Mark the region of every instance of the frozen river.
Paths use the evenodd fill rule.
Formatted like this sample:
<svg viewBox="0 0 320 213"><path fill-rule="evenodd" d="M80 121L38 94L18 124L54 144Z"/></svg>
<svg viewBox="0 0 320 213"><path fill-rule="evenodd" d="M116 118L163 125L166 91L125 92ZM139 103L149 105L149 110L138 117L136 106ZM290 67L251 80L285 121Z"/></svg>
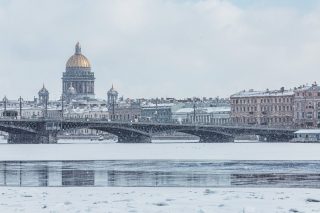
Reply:
<svg viewBox="0 0 320 213"><path fill-rule="evenodd" d="M203 161L193 160L106 160L104 161L12 161L0 162L0 186L78 186L129 187L297 187L320 188L320 161L215 161L209 160Z"/></svg>
<svg viewBox="0 0 320 213"><path fill-rule="evenodd" d="M264 143L216 143L212 144L196 143L167 143L137 144L95 143L82 141L82 143L71 143L28 145L20 145L0 144L0 212L181 212L189 213L198 212L217 212L222 213L237 212L241 213L264 212L320 212L319 201L320 203L320 144Z"/></svg>
<svg viewBox="0 0 320 213"><path fill-rule="evenodd" d="M196 143L161 143L139 144L129 143L131 144L107 143L94 143L90 143L48 144L0 144L0 161L58 161L87 160L257 160L261 161L276 160L282 161L283 160L313 160L315 161L320 160L320 144L312 143L305 144L301 143Z"/></svg>
<svg viewBox="0 0 320 213"><path fill-rule="evenodd" d="M212 144L196 143L163 143L141 144L120 144L112 142L102 143L90 143L46 144L0 144L0 186L86 186L153 187L297 187L320 188L320 182L320 144L261 143L216 143Z"/></svg>

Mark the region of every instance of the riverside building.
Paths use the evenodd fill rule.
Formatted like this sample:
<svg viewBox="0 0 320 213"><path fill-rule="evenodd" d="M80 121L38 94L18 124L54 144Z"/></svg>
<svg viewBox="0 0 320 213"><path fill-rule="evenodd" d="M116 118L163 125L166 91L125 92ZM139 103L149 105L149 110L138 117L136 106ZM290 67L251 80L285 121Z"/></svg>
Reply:
<svg viewBox="0 0 320 213"><path fill-rule="evenodd" d="M294 90L285 90L283 87L279 90L267 91L256 91L252 90L246 91L242 91L233 95L232 94L230 98L231 108L231 123L239 125L258 125L281 126L292 126L293 124L294 108L293 110L294 98Z"/></svg>
<svg viewBox="0 0 320 213"><path fill-rule="evenodd" d="M195 123L200 124L221 125L226 125L230 124L230 107L228 106L223 106L219 107L207 107L189 108L191 107L186 108L182 108L177 110L173 112L173 118L174 122L179 123Z"/></svg>
<svg viewBox="0 0 320 213"><path fill-rule="evenodd" d="M302 127L318 127L320 124L320 86L319 86L315 83L310 86L301 86L297 88L296 88L295 92L294 105L294 121L297 126Z"/></svg>

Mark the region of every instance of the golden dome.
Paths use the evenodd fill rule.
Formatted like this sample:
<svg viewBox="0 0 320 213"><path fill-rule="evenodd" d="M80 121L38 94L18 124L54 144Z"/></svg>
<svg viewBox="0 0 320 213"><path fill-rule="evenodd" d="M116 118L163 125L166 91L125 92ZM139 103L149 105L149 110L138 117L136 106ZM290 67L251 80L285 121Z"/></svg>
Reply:
<svg viewBox="0 0 320 213"><path fill-rule="evenodd" d="M70 57L67 62L66 65L67 68L90 68L91 66L89 61L85 56L81 54L81 48L79 42L78 42L75 47L75 54Z"/></svg>

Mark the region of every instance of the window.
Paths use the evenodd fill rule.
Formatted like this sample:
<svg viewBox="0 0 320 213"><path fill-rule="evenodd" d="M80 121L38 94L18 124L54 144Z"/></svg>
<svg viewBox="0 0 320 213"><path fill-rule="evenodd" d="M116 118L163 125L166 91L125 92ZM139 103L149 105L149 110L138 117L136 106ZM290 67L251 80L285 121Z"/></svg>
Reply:
<svg viewBox="0 0 320 213"><path fill-rule="evenodd" d="M313 113L311 112L307 112L306 118L307 116L308 119L312 119L313 117Z"/></svg>
<svg viewBox="0 0 320 213"><path fill-rule="evenodd" d="M308 107L309 109L313 109L315 107L313 107L311 102L309 102Z"/></svg>

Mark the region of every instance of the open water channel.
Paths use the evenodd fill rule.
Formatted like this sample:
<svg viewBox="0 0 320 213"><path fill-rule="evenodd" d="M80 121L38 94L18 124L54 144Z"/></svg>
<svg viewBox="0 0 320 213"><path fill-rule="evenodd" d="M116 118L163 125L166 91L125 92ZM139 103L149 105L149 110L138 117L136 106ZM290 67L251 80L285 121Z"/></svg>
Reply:
<svg viewBox="0 0 320 213"><path fill-rule="evenodd" d="M61 186L65 187L88 186L111 187L115 186L128 187L238 187L301 187L320 188L320 161L214 161L210 160L206 161L192 160L188 161L170 160L106 160L102 161L6 161L0 162L0 186Z"/></svg>

